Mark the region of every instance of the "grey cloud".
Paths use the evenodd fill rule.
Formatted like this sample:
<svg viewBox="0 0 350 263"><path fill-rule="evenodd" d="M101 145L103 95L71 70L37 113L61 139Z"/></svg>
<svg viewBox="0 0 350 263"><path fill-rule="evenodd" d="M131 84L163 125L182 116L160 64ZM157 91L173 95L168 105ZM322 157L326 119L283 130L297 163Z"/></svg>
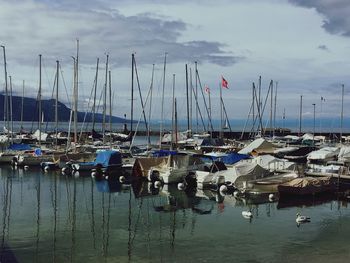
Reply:
<svg viewBox="0 0 350 263"><path fill-rule="evenodd" d="M224 66L228 66L240 61L243 57L236 56L223 50L225 46L218 42L203 41L181 42L178 39L187 28L187 24L180 20L158 17L146 13L135 16L123 16L118 10L110 8L102 1L75 1L75 5L69 1L63 0L57 2L49 1L40 2L24 1L9 2L5 1L0 12L0 37L9 50L15 50L17 64L33 64L38 53L42 53L45 58L54 60L59 58L66 64L72 64L71 56L75 54L75 39L80 38L81 63L92 64L96 57L106 52L110 53L114 66L124 66L130 64L130 53L137 52L141 63L152 63L164 52L170 53L169 62L180 62L197 60ZM13 26L7 22L14 21ZM70 9L70 4L75 6Z"/></svg>
<svg viewBox="0 0 350 263"><path fill-rule="evenodd" d="M350 2L347 0L290 0L288 1L296 5L305 7L309 8L313 8L320 14L324 15L325 19L322 26L328 32L332 34L339 34L345 36L350 36L350 19L349 15L350 11Z"/></svg>

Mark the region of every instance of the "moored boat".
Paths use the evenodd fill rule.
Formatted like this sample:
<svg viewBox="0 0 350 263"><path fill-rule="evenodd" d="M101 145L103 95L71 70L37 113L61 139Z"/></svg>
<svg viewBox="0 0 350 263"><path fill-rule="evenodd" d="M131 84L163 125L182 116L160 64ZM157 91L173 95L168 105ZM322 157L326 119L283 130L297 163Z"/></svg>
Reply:
<svg viewBox="0 0 350 263"><path fill-rule="evenodd" d="M336 185L331 181L331 177L320 177L316 178L312 177L303 177L301 178L297 178L293 180L278 186L278 190L280 195L313 195L321 193L330 192L335 190L336 189Z"/></svg>

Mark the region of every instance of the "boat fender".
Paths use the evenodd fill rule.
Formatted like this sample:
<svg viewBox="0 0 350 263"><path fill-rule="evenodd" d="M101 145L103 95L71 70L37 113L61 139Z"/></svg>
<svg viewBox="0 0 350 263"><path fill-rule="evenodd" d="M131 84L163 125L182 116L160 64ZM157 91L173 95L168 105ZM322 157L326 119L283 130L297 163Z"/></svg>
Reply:
<svg viewBox="0 0 350 263"><path fill-rule="evenodd" d="M275 195L271 193L272 194L269 194L268 198L269 196L269 201L274 201L275 199Z"/></svg>
<svg viewBox="0 0 350 263"><path fill-rule="evenodd" d="M162 184L160 181L155 181L154 184L155 189L156 188L160 188Z"/></svg>
<svg viewBox="0 0 350 263"><path fill-rule="evenodd" d="M28 164L27 166L26 164L24 167L24 170L28 170L29 168Z"/></svg>
<svg viewBox="0 0 350 263"><path fill-rule="evenodd" d="M179 191L180 190L183 190L185 187L184 183L178 183L177 187Z"/></svg>
<svg viewBox="0 0 350 263"><path fill-rule="evenodd" d="M94 178L95 178L97 173L98 172L94 171L91 173L91 177Z"/></svg>
<svg viewBox="0 0 350 263"><path fill-rule="evenodd" d="M219 189L220 193L226 194L224 193L226 193L228 189L226 185L221 185Z"/></svg>
<svg viewBox="0 0 350 263"><path fill-rule="evenodd" d="M126 182L125 181L125 177L124 176L120 176L119 178L119 182L122 183Z"/></svg>

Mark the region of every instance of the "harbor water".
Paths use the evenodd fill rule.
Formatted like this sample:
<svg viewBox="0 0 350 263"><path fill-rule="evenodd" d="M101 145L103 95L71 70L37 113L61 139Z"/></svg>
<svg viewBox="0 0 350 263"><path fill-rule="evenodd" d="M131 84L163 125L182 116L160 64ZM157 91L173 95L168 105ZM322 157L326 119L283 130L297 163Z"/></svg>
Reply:
<svg viewBox="0 0 350 263"><path fill-rule="evenodd" d="M168 186L158 189L147 183L140 183L130 186L120 184L118 180L98 181L88 176L64 176L57 172L45 173L38 169L14 169L5 166L0 168L0 213L1 243L0 262L319 262L349 262L350 208L346 200L338 200L334 198L314 198L292 202L270 201L265 198L242 199L209 191L180 191L176 186ZM309 216L312 222L297 226L296 221L296 213ZM252 210L253 217L249 219L242 217L242 211Z"/></svg>

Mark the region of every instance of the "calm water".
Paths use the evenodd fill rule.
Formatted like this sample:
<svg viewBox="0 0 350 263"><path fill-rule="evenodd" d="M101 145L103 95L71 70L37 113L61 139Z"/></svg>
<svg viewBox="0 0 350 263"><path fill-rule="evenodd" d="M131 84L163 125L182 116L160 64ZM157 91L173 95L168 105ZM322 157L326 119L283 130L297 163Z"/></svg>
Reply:
<svg viewBox="0 0 350 263"><path fill-rule="evenodd" d="M332 200L312 200L307 204L300 203L297 207L289 203L275 202L260 203L263 200L237 200L231 196L217 196L213 193L200 191L193 194L166 187L161 190L153 189L147 184L140 184L131 188L123 187L116 182L96 181L88 177L68 177L53 172L45 174L38 170L13 170L4 166L0 170L0 219L1 255L0 262L8 262L12 255L20 262L350 262L350 209L347 202ZM295 217L297 212L311 217L311 222L297 227ZM250 221L242 217L241 212L248 209L252 209L254 216Z"/></svg>

